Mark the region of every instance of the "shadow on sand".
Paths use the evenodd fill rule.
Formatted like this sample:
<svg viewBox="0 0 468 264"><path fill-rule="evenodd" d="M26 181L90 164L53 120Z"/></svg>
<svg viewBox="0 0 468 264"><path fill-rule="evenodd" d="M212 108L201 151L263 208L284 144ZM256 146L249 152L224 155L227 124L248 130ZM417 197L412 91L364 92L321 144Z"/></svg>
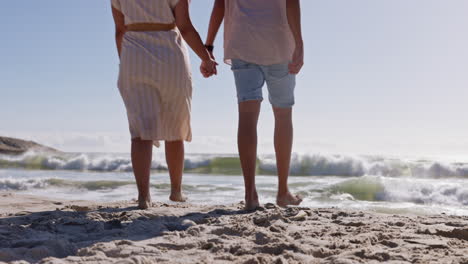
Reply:
<svg viewBox="0 0 468 264"><path fill-rule="evenodd" d="M121 240L139 241L161 236L166 232L183 231L196 224L216 223L218 217L229 215L249 214L249 211L239 210L214 209L208 212L194 212L179 216L171 215L171 209L177 210L177 208L171 208L163 204L157 207L146 210L140 210L136 207L91 209L75 208L71 207L60 210L31 213L27 213L0 219L0 261L15 261L22 260L30 262L36 262L48 257L62 258L79 255L79 250L97 243Z"/></svg>

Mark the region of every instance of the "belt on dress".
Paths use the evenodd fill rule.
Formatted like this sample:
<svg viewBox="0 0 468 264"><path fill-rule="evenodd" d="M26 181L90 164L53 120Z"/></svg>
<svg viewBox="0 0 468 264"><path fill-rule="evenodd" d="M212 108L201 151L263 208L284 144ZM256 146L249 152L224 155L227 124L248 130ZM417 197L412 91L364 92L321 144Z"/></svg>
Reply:
<svg viewBox="0 0 468 264"><path fill-rule="evenodd" d="M175 29L176 25L175 23L168 24L156 23L136 23L134 24L130 24L126 25L126 30L129 31L141 32L148 31L169 31Z"/></svg>

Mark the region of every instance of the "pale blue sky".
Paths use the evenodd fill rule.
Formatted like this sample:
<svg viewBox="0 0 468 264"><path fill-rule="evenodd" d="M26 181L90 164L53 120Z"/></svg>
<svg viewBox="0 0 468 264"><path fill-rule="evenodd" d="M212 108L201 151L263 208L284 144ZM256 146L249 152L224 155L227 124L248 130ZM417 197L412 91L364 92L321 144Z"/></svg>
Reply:
<svg viewBox="0 0 468 264"><path fill-rule="evenodd" d="M436 155L461 156L468 146L467 100L468 96L468 15L468 1L464 0L302 0L303 26L306 53L305 66L298 78L295 113L296 151L305 152L360 153L406 155ZM116 86L118 63L114 44L113 23L110 11L110 0L63 1L59 0L28 1L17 0L4 2L0 11L0 22L3 26L0 48L0 103L1 119L0 133L34 139L71 151L126 151L128 134L124 107ZM219 75L213 79L204 80L197 71L199 60L192 54L195 85L193 103L193 119L194 141L188 149L194 152L236 152L235 140L237 117L235 91L232 75L227 65L220 65ZM261 140L260 152L271 152L273 121L270 108L265 100L259 128ZM192 0L192 18L201 35L205 37L212 0ZM221 61L222 56L222 34L216 42L216 56Z"/></svg>

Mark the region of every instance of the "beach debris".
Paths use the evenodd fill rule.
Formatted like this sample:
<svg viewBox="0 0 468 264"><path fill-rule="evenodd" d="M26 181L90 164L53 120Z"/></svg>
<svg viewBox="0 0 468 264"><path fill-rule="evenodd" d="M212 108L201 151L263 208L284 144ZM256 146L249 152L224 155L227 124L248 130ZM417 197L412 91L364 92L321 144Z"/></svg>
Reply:
<svg viewBox="0 0 468 264"><path fill-rule="evenodd" d="M307 216L308 216L306 212L302 210L300 211L294 216L290 217L291 220L296 221L302 221L306 220Z"/></svg>
<svg viewBox="0 0 468 264"><path fill-rule="evenodd" d="M267 209L275 209L279 207L272 203L267 203L263 206Z"/></svg>
<svg viewBox="0 0 468 264"><path fill-rule="evenodd" d="M183 220L181 224L182 224L182 226L186 228L197 225L196 222L193 221L189 219L184 219L186 220Z"/></svg>

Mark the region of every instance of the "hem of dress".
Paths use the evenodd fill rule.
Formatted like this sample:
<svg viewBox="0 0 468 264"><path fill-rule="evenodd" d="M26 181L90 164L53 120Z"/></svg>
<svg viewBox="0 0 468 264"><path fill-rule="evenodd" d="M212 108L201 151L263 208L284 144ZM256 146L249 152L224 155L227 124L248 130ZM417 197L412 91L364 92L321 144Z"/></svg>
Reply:
<svg viewBox="0 0 468 264"><path fill-rule="evenodd" d="M192 137L182 138L175 137L173 138L155 138L157 139L152 138L148 138L140 136L136 136L131 138L132 140L136 138L141 138L139 139L144 140L153 141L153 145L159 148L160 146L160 141L170 141L168 142L177 141L192 142Z"/></svg>

